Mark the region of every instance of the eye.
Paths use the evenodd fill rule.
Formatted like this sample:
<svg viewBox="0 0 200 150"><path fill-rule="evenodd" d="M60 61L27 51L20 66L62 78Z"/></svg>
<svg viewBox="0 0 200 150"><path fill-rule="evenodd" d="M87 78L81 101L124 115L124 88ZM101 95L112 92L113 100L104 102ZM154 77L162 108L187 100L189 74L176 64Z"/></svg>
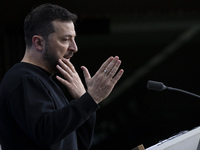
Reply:
<svg viewBox="0 0 200 150"><path fill-rule="evenodd" d="M63 38L62 41L69 41L70 40L69 36L68 38Z"/></svg>

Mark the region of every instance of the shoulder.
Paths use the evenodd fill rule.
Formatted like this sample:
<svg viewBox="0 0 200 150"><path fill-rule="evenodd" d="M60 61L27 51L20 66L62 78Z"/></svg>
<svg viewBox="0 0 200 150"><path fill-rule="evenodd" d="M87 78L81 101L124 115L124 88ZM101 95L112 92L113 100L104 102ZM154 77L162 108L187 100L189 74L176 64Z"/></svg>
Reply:
<svg viewBox="0 0 200 150"><path fill-rule="evenodd" d="M50 75L50 74L41 68L32 64L21 62L16 64L13 67L8 70L4 77L7 78L16 78L14 79L20 78L33 77L40 77L44 76L45 77L49 77Z"/></svg>
<svg viewBox="0 0 200 150"><path fill-rule="evenodd" d="M1 83L1 87L11 87L11 84L13 88L18 86L22 84L24 80L28 79L29 78L33 78L38 79L42 81L48 80L50 78L50 74L49 74L41 68L38 67L31 64L25 63L20 62L20 63L15 64L14 66L7 71L3 78Z"/></svg>

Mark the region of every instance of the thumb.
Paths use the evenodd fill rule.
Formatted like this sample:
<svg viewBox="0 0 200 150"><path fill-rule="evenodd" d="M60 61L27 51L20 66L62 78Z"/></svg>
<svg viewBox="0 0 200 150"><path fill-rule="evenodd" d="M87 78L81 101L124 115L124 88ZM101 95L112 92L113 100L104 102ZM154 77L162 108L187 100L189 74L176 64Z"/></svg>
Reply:
<svg viewBox="0 0 200 150"><path fill-rule="evenodd" d="M81 66L81 70L82 69L85 80L85 81L91 78L90 74L88 70L85 66Z"/></svg>

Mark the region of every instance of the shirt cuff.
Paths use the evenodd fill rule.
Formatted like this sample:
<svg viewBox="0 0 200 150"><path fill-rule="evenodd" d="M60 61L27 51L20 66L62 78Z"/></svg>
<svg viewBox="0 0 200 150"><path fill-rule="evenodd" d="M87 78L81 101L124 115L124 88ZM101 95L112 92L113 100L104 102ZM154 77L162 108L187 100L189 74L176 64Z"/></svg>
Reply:
<svg viewBox="0 0 200 150"><path fill-rule="evenodd" d="M98 110L100 107L93 99L87 91L84 95L82 95L79 99L75 100L81 107L79 107L83 110L81 110L85 117L88 117Z"/></svg>

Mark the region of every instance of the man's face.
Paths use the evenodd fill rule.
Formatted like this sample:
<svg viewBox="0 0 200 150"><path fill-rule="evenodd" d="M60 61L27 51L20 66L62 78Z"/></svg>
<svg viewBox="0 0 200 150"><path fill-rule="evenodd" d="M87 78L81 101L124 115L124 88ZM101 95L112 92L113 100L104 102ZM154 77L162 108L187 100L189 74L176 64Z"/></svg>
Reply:
<svg viewBox="0 0 200 150"><path fill-rule="evenodd" d="M46 43L44 52L43 57L49 68L54 72L56 71L56 66L58 62L58 59L67 58L65 59L70 59L73 55L74 53L78 51L77 44L76 46L75 39L76 33L75 31L73 22L67 22L57 21L53 21L52 23L54 27L55 31L48 36L48 40Z"/></svg>

